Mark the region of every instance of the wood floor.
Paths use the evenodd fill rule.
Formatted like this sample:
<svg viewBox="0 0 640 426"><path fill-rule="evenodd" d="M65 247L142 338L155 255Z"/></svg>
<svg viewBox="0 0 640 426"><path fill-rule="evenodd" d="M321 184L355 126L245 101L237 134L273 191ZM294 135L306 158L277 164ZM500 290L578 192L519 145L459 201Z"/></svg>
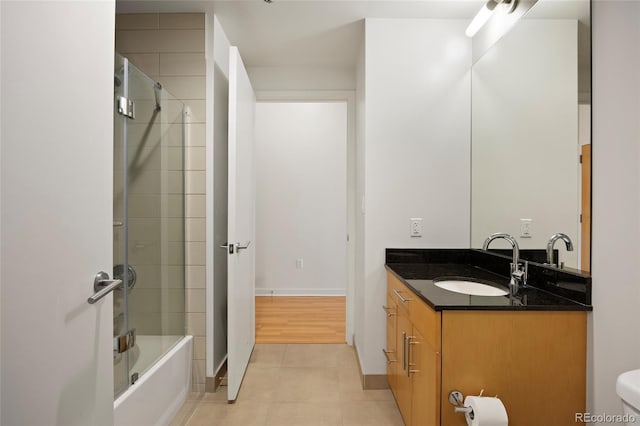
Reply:
<svg viewBox="0 0 640 426"><path fill-rule="evenodd" d="M312 297L256 296L256 343L345 343L345 297Z"/></svg>

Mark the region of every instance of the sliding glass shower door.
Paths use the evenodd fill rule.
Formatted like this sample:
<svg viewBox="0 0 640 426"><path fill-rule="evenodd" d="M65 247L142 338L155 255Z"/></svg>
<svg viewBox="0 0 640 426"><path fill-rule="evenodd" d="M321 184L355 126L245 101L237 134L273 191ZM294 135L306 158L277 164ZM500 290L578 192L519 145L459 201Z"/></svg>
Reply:
<svg viewBox="0 0 640 426"><path fill-rule="evenodd" d="M114 220L113 227L114 249L114 275L122 279L125 285L114 293L114 392L116 397L123 392L142 375L185 334L185 217L184 176L185 114L184 105L151 79L131 64L127 59L117 55L114 79Z"/></svg>

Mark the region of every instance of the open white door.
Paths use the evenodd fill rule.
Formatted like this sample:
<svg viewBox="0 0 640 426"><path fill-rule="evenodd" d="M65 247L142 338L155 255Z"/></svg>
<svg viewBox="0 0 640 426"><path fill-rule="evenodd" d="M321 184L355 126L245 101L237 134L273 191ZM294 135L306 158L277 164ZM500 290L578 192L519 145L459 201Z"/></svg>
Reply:
<svg viewBox="0 0 640 426"><path fill-rule="evenodd" d="M93 282L97 271L112 271L113 145L113 104L114 74L113 45L115 1L94 2L1 2L2 77L1 139L1 319L1 425L78 425L113 426L113 306L111 294L93 304L86 302L94 293Z"/></svg>
<svg viewBox="0 0 640 426"><path fill-rule="evenodd" d="M254 133L255 95L237 48L231 46L229 62L229 137L228 154L229 158L228 173L228 331L228 401L235 401L255 343L255 183L254 160Z"/></svg>

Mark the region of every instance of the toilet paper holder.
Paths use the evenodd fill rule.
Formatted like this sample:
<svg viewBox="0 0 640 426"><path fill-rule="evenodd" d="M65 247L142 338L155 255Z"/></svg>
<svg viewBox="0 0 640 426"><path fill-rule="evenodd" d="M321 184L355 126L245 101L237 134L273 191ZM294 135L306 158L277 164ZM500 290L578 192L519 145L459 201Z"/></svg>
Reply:
<svg viewBox="0 0 640 426"><path fill-rule="evenodd" d="M454 412L459 413L469 414L469 418L473 420L474 416L473 410L471 407L467 407L463 405L464 397L460 391L454 390L449 393L449 401L454 407ZM481 396L484 390L482 390L480 394Z"/></svg>

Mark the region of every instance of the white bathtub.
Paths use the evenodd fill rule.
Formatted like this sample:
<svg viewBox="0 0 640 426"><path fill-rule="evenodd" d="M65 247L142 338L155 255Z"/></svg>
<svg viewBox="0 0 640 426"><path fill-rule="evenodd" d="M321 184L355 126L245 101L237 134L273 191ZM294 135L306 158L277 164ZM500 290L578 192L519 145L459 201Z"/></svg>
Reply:
<svg viewBox="0 0 640 426"><path fill-rule="evenodd" d="M192 336L185 336L149 369L141 375L138 381L114 401L114 426L157 426L168 425L175 416L186 399L191 387ZM144 359L146 354L158 353L154 346L162 346L167 344L167 339L162 336L136 336L136 344L139 348L139 355L131 371L136 371L136 364L140 363L147 364L148 360Z"/></svg>

